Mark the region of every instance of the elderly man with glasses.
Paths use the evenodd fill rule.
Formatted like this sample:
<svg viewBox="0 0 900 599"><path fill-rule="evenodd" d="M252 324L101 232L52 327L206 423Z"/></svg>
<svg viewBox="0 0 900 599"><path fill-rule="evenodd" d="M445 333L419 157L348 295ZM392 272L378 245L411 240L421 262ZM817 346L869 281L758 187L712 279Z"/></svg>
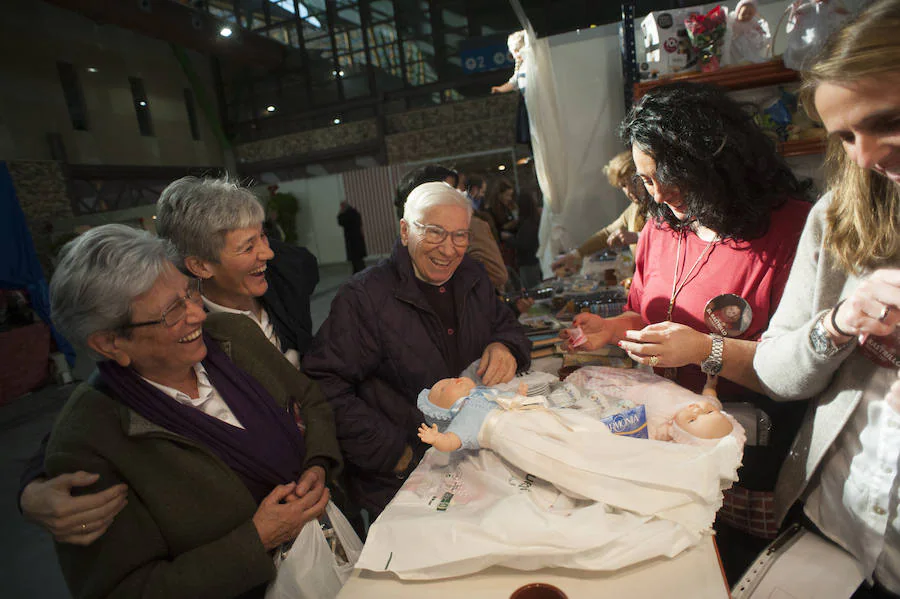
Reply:
<svg viewBox="0 0 900 599"><path fill-rule="evenodd" d="M338 437L346 464L350 495L374 517L383 510L428 447L416 437L422 415L415 405L418 392L443 378L458 376L470 363L480 359L478 373L487 385L508 381L520 370L530 366L530 343L509 309L499 301L483 267L466 254L472 208L467 198L444 182L416 186L406 201L399 238L389 259L353 277L336 295L329 314L302 363L303 370L320 384L334 411Z"/></svg>

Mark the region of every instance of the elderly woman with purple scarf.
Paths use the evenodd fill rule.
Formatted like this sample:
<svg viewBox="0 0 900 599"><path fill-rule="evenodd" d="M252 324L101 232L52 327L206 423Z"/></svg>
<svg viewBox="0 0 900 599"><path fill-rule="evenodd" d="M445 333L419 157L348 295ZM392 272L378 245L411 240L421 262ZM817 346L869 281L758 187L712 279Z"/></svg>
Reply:
<svg viewBox="0 0 900 599"><path fill-rule="evenodd" d="M65 247L50 286L54 320L67 337L91 350L101 360L93 380L78 387L62 410L49 440L45 465L50 476L81 470L100 474L95 484L82 490L88 493L127 483L127 503L103 536L88 546L57 543L57 553L72 596L261 597L275 572L272 552L294 540L303 526L321 516L330 497L326 485L342 466L330 408L317 386L291 366L252 321L239 315L204 313L198 281L182 275L171 262L175 255L169 242L121 225L106 225L89 231Z"/></svg>

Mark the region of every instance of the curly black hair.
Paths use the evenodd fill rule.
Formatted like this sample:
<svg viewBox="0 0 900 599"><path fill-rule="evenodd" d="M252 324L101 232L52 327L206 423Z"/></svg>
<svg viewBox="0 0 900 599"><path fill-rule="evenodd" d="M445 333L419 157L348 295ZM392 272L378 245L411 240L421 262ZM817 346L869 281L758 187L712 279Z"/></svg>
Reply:
<svg viewBox="0 0 900 599"><path fill-rule="evenodd" d="M696 221L726 238L745 240L757 238L766 233L772 213L790 198L806 199L807 188L799 182L776 149L774 142L754 123L750 110L732 98L721 88L707 84L679 82L657 87L646 94L629 112L622 124L620 134L626 145L633 145L656 161L656 177L660 184L678 189L685 203L686 220L680 222L666 205L649 202L649 212L660 226L664 221L677 230Z"/></svg>

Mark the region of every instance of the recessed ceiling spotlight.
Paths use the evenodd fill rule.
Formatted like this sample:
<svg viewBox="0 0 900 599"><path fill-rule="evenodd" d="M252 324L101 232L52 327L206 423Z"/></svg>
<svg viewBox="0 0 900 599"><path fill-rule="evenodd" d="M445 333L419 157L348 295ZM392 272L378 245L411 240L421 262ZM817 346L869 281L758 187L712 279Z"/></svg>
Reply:
<svg viewBox="0 0 900 599"><path fill-rule="evenodd" d="M141 100L140 102L139 100L139 105L143 107L145 107L147 106L147 102L143 100Z"/></svg>
<svg viewBox="0 0 900 599"><path fill-rule="evenodd" d="M506 170L506 166L502 164L497 167L497 169L500 171L502 171Z"/></svg>
<svg viewBox="0 0 900 599"><path fill-rule="evenodd" d="M273 105L269 105L266 107L266 111L270 113L272 113L276 111L276 107Z"/></svg>
<svg viewBox="0 0 900 599"><path fill-rule="evenodd" d="M340 117L335 117L332 122L334 123L332 124L340 124L341 122L341 121Z"/></svg>
<svg viewBox="0 0 900 599"><path fill-rule="evenodd" d="M98 71L98 69L94 67L87 67L87 69L86 70L91 73L97 73Z"/></svg>
<svg viewBox="0 0 900 599"><path fill-rule="evenodd" d="M231 28L227 26L225 26L220 29L219 35L223 37L227 38L231 36L233 32Z"/></svg>

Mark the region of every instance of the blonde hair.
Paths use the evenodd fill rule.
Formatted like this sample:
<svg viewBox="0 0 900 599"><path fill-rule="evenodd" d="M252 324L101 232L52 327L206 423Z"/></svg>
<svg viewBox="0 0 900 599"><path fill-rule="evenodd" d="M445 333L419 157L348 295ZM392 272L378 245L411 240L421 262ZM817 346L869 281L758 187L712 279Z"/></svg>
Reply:
<svg viewBox="0 0 900 599"><path fill-rule="evenodd" d="M603 171L607 178L610 185L616 188L630 187L636 174L636 167L633 161L631 150L621 152L614 157L603 167Z"/></svg>
<svg viewBox="0 0 900 599"><path fill-rule="evenodd" d="M824 242L848 273L856 273L881 266L900 252L900 236L896 233L900 218L900 188L881 174L859 166L847 155L839 139L829 138L825 164L829 190L833 196L826 215L827 225ZM831 38L810 70L804 73L801 100L812 119L821 120L815 109L814 100L816 90L821 83L844 85L893 73L900 77L900 3L896 0L879 0Z"/></svg>
<svg viewBox="0 0 900 599"><path fill-rule="evenodd" d="M521 66L524 59L522 56L521 51L526 45L525 30L520 30L512 33L508 36L507 44L510 52L513 56L515 60L515 72L519 72Z"/></svg>

